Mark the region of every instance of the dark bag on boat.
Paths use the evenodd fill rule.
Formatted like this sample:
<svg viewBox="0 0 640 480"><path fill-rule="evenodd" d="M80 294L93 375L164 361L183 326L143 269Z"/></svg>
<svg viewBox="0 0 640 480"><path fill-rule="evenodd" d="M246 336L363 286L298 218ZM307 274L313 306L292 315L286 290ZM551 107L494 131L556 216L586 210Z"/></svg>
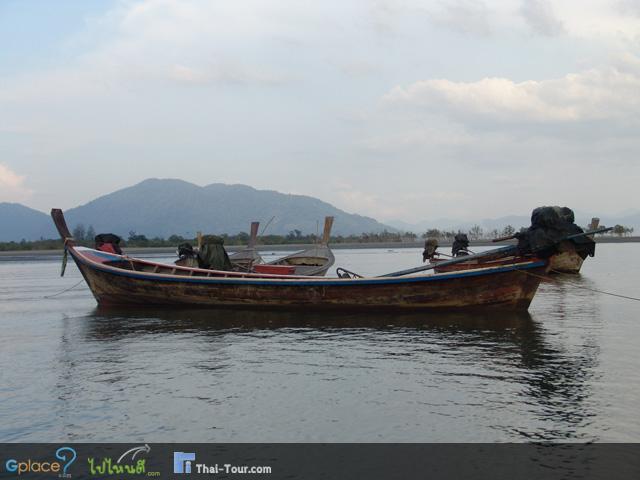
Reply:
<svg viewBox="0 0 640 480"><path fill-rule="evenodd" d="M567 237L579 233L583 233L583 229L576 225L574 212L567 207L551 206L545 206L534 209L531 216L531 227L515 235L518 240L518 250L522 253L534 253L539 256L546 257L556 253L558 244ZM571 240L574 244L578 254L584 259L587 255L593 256L595 252L595 242L587 236L582 236Z"/></svg>
<svg viewBox="0 0 640 480"><path fill-rule="evenodd" d="M198 260L200 268L216 270L223 270L228 271L232 269L231 262L228 255L223 246L224 241L221 237L212 235L207 235L202 238L203 243L198 254Z"/></svg>
<svg viewBox="0 0 640 480"><path fill-rule="evenodd" d="M116 235L111 233L105 234L99 234L95 236L95 249L98 250L107 252L122 255L122 250L119 245L121 241L120 237Z"/></svg>
<svg viewBox="0 0 640 480"><path fill-rule="evenodd" d="M464 256L469 254L468 250L469 242L467 235L463 233L459 233L455 235L454 240L452 247L452 254L454 257L459 256Z"/></svg>

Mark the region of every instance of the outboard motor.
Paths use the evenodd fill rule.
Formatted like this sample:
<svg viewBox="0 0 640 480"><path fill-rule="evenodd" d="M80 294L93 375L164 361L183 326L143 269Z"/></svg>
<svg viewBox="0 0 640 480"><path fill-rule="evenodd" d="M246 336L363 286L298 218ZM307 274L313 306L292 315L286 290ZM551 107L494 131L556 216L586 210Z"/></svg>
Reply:
<svg viewBox="0 0 640 480"><path fill-rule="evenodd" d="M459 233L455 235L454 240L452 247L452 254L454 257L470 255L468 250L469 242L467 235L463 233Z"/></svg>
<svg viewBox="0 0 640 480"><path fill-rule="evenodd" d="M122 250L119 245L121 241L120 237L116 235L111 233L105 234L99 234L95 236L95 249L98 250L110 253L121 255L123 254Z"/></svg>
<svg viewBox="0 0 640 480"><path fill-rule="evenodd" d="M437 239L433 238L426 239L422 257L423 259L423 263L433 258L437 253L438 243Z"/></svg>
<svg viewBox="0 0 640 480"><path fill-rule="evenodd" d="M177 253L180 258L174 263L177 265L197 268L199 265L197 255L193 248L191 244L187 243L183 243L178 245L177 249Z"/></svg>

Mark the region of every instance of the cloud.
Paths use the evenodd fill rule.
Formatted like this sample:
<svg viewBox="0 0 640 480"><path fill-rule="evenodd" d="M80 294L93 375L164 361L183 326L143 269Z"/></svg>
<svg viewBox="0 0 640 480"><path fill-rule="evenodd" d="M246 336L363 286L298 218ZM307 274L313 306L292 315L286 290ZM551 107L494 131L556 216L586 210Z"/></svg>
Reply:
<svg viewBox="0 0 640 480"><path fill-rule="evenodd" d="M224 64L214 65L206 65L200 68L195 68L177 64L169 68L169 77L178 83L196 85L207 85L219 83L234 84L238 85L245 84L251 84L276 85L284 83L288 80L284 75L272 74L230 62Z"/></svg>
<svg viewBox="0 0 640 480"><path fill-rule="evenodd" d="M3 164L0 164L0 201L11 201L9 202L23 201L30 197L32 193L25 185L25 181L26 177L17 174Z"/></svg>
<svg viewBox="0 0 640 480"><path fill-rule="evenodd" d="M397 86L382 98L387 105L416 108L445 115L467 124L490 121L498 124L569 123L622 119L637 122L640 117L640 98L637 94L640 89L640 69L632 57L619 67L612 66L568 74L561 78L537 81L533 80L517 82L507 78L486 78L473 82L458 82L445 79L422 80L405 87Z"/></svg>
<svg viewBox="0 0 640 480"><path fill-rule="evenodd" d="M640 0L618 0L617 7L620 12L624 14L629 14L635 16L640 16Z"/></svg>
<svg viewBox="0 0 640 480"><path fill-rule="evenodd" d="M562 22L554 14L551 4L548 0L523 0L520 10L520 13L528 25L535 33L546 36L555 36L565 32L565 28Z"/></svg>
<svg viewBox="0 0 640 480"><path fill-rule="evenodd" d="M491 28L489 19L490 15L490 11L486 4L480 0L456 0L442 5L441 9L435 10L431 13L431 18L435 23L446 27L459 33L482 36L487 36L491 34Z"/></svg>

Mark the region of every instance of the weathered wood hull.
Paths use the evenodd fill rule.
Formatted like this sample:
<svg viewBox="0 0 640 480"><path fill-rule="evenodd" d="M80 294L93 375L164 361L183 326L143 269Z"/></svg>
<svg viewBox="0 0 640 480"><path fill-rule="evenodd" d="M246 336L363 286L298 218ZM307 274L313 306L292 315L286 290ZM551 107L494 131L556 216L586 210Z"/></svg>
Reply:
<svg viewBox="0 0 640 480"><path fill-rule="evenodd" d="M549 259L550 273L556 273L554 272L575 274L579 274L584 260L579 255L574 252L564 252L553 256Z"/></svg>
<svg viewBox="0 0 640 480"><path fill-rule="evenodd" d="M176 266L146 261L116 254L75 246L61 210L53 209L51 213L55 224L65 244L65 249L72 257L100 305L177 306L185 307L236 308L312 309L367 310L377 312L384 310L446 310L491 308L526 311L548 266L545 261L532 261L501 267L471 270L446 274L387 276L368 278L331 278L267 275L209 270ZM325 225L325 238L329 230Z"/></svg>
<svg viewBox="0 0 640 480"><path fill-rule="evenodd" d="M443 273L461 271L472 269L497 267L511 265L518 262L514 261L514 257L504 259L496 260L489 260L483 261L483 259L479 259L442 266L438 266L438 260L431 259L431 263L436 265L433 270L437 273ZM524 259L519 261L525 261Z"/></svg>
<svg viewBox="0 0 640 480"><path fill-rule="evenodd" d="M575 246L570 242L562 242L558 248L559 252L549 258L549 270L551 274L556 272L563 273L579 274L584 259L576 250Z"/></svg>
<svg viewBox="0 0 640 480"><path fill-rule="evenodd" d="M304 308L325 309L406 309L410 310L498 308L516 310L526 310L534 296L545 268L545 263L535 262L509 267L471 271L462 273L395 278L347 279L256 278L188 277L126 270L94 262L71 247L70 252L99 304L104 305L163 305L217 307Z"/></svg>

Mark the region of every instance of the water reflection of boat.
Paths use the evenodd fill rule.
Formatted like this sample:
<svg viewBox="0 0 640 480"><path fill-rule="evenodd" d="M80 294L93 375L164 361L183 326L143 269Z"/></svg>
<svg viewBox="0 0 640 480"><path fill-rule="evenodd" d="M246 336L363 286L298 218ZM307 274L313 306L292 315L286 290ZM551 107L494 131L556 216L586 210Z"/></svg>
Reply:
<svg viewBox="0 0 640 480"><path fill-rule="evenodd" d="M231 309L227 310L123 308L98 308L82 323L84 341L101 343L109 351L116 349L124 355L135 355L130 346L139 341L148 346L161 344L160 348L191 349L189 361L202 370L210 370L217 375L230 375L247 361L269 362L269 370L283 375L281 366L311 358L317 361L326 352L326 371L339 372L329 361L333 354L346 354L354 367L367 366L359 375L364 385L367 380L385 382L385 376L377 376L381 370L406 371L416 383L415 395L428 397L436 394L457 407L461 415L474 414L480 405L484 413L504 408L511 412L501 422L500 415L491 420L491 430L502 432L490 438L532 441L546 441L590 438L584 424L593 421L594 411L590 381L598 362L598 343L586 338L579 348L546 326L550 319L522 312L449 312L388 314L378 313L360 313L280 312ZM451 413L447 405L434 406L432 401L428 407L431 411ZM477 392L465 400L461 390ZM255 357L247 359L256 344Z"/></svg>
<svg viewBox="0 0 640 480"><path fill-rule="evenodd" d="M380 329L409 328L420 330L478 331L482 332L497 331L502 335L506 332L530 331L533 327L530 314L525 311L505 311L435 312L427 316L419 312L408 312L391 314L381 313L338 312L284 311L245 309L226 309L206 310L194 308L190 309L166 309L143 307L97 307L92 315L93 325L107 337L129 331L143 333L166 333L172 331L199 332L226 330L270 330L292 328Z"/></svg>

